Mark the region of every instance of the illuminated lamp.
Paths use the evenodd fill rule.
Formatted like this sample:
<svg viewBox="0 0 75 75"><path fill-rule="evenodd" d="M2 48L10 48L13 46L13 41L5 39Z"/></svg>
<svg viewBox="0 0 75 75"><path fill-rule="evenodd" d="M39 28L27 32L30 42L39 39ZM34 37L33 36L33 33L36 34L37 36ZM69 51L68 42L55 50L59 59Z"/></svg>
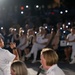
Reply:
<svg viewBox="0 0 75 75"><path fill-rule="evenodd" d="M26 4L26 8L29 8L28 4L27 6Z"/></svg>
<svg viewBox="0 0 75 75"><path fill-rule="evenodd" d="M24 6L21 6L21 10L24 10Z"/></svg>
<svg viewBox="0 0 75 75"><path fill-rule="evenodd" d="M36 8L39 8L39 5L36 5Z"/></svg>
<svg viewBox="0 0 75 75"><path fill-rule="evenodd" d="M21 14L24 14L23 10L22 12L21 10Z"/></svg>

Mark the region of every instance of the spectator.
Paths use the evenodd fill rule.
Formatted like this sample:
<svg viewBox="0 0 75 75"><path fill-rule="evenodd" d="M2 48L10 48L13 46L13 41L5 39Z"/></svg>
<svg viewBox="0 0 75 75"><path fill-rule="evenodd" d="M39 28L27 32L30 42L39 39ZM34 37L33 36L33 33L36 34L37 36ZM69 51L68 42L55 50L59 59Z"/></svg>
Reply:
<svg viewBox="0 0 75 75"><path fill-rule="evenodd" d="M13 28L12 37L12 42L15 42L16 44L16 46L18 46L20 41L19 40L19 35L16 28Z"/></svg>
<svg viewBox="0 0 75 75"><path fill-rule="evenodd" d="M6 29L2 27L1 28L2 39L4 40L5 47L6 46L7 40L7 36ZM0 34L0 36L1 36L1 35Z"/></svg>
<svg viewBox="0 0 75 75"><path fill-rule="evenodd" d="M41 63L43 67L46 71L45 73L47 73L44 75L65 75L63 71L59 68L57 64L58 60L58 56L55 51L49 48L44 48L41 52L41 58L40 56L41 60Z"/></svg>
<svg viewBox="0 0 75 75"><path fill-rule="evenodd" d="M10 72L10 68L11 62L15 59L15 55L9 52L8 50L2 49L4 46L4 42L0 37L0 75L11 75Z"/></svg>
<svg viewBox="0 0 75 75"><path fill-rule="evenodd" d="M32 62L33 63L37 62L36 61L38 51L45 47L47 42L48 42L48 38L44 37L46 36L46 32L45 28L41 27L39 28L39 32L36 36L35 38L34 36L34 42L31 50L29 54L26 55L26 57L30 57L32 53L34 57L34 58Z"/></svg>
<svg viewBox="0 0 75 75"><path fill-rule="evenodd" d="M32 29L28 29L27 34L27 38L28 46L24 49L26 50L24 50L26 55L29 53L32 47L33 43L33 38L35 34L35 31Z"/></svg>
<svg viewBox="0 0 75 75"><path fill-rule="evenodd" d="M19 60L19 55L16 47L16 43L11 42L10 45L10 47L9 48L11 53L12 53L16 56L14 60Z"/></svg>
<svg viewBox="0 0 75 75"><path fill-rule="evenodd" d="M20 42L18 46L17 47L19 54L20 59L22 59L22 53L24 50L28 45L27 40L26 33L24 33L24 30L20 30L20 34L19 38Z"/></svg>
<svg viewBox="0 0 75 75"><path fill-rule="evenodd" d="M27 67L26 66L22 61L17 60L15 61L11 64L11 75L28 75Z"/></svg>
<svg viewBox="0 0 75 75"><path fill-rule="evenodd" d="M31 28L30 27L29 24L26 24L25 27L25 31L27 34L27 30Z"/></svg>
<svg viewBox="0 0 75 75"><path fill-rule="evenodd" d="M67 38L66 41L67 41L67 45L72 46L72 54L71 54L71 59L73 60L69 63L72 64L75 63L75 27L74 27L71 29L71 33L67 35ZM71 49L68 51L68 53L67 53L68 54L68 59L71 52ZM68 53L69 53L69 54ZM66 55L67 56L67 55Z"/></svg>
<svg viewBox="0 0 75 75"><path fill-rule="evenodd" d="M52 30L51 31L51 32L49 36L49 41L47 43L46 47L51 48L55 50L59 49L58 48L59 42L59 37L60 37L58 33L57 34L55 29L54 29ZM56 42L56 40L57 40L57 41Z"/></svg>

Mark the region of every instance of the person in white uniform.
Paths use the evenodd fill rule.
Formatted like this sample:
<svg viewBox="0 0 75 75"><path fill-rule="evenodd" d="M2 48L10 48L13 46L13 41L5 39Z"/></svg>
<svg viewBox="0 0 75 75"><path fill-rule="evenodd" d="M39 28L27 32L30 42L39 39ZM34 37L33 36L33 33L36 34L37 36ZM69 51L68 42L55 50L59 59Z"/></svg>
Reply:
<svg viewBox="0 0 75 75"><path fill-rule="evenodd" d="M4 46L4 40L3 42L2 38L0 38L0 75L11 75L10 72L10 67L12 62L15 58L15 55L11 53L7 50L6 49L2 49Z"/></svg>
<svg viewBox="0 0 75 75"><path fill-rule="evenodd" d="M65 73L61 70L63 69L59 68L57 64L58 60L58 55L57 54L53 49L49 48L44 48L43 50L42 48L40 59L41 57L41 63L43 68L45 72L44 71L45 75L65 75Z"/></svg>
<svg viewBox="0 0 75 75"><path fill-rule="evenodd" d="M75 27L72 27L71 32L71 33L67 35L67 40L66 38L67 44L68 45L72 46L72 52L71 57L72 61L69 63L71 64L75 63Z"/></svg>
<svg viewBox="0 0 75 75"><path fill-rule="evenodd" d="M38 50L40 50L46 46L45 42L46 44L48 42L48 38L45 38L46 32L45 28L41 27L39 28L39 32L34 39L35 41L33 44L32 48L29 54L27 55L26 56L26 57L30 57L32 53L34 56L34 58L32 62L33 63L37 62L36 61Z"/></svg>

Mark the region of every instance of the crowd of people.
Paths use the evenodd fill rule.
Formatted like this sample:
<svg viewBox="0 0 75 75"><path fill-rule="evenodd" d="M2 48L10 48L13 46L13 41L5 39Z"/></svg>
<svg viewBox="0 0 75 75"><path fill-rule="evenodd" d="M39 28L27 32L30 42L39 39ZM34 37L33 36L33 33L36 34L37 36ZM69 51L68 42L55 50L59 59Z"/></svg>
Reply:
<svg viewBox="0 0 75 75"><path fill-rule="evenodd" d="M54 27L50 27L50 28L46 25L41 26L37 28L33 27L34 28L30 28L28 24L27 24L25 29L21 27L17 30L17 29L13 27L9 28L9 32L7 35L6 32L3 28L1 29L0 38L0 46L1 50L0 48L1 53L0 56L1 56L0 61L1 65L0 67L0 71L3 71L1 72L0 73L4 72L3 73L5 74L0 74L1 75L28 75L27 69L26 66L22 66L26 64L22 63L27 59L28 61L31 56L33 53L33 58L32 63L36 63L37 59L38 51L41 51L41 53L40 57L41 63L43 67L47 72L46 71L46 75L53 74L55 75L57 73L59 75L65 75L62 71L56 64L57 64L59 55L57 54L57 50L58 52L62 47L65 49L63 49L65 56L65 58L63 58L71 64L75 63L75 49L74 51L75 43L75 26L73 26L69 28L64 24L58 23L57 22L56 28ZM51 66L55 66L52 68L51 70ZM11 66L11 70L10 72L10 68ZM20 72L22 73L19 73Z"/></svg>

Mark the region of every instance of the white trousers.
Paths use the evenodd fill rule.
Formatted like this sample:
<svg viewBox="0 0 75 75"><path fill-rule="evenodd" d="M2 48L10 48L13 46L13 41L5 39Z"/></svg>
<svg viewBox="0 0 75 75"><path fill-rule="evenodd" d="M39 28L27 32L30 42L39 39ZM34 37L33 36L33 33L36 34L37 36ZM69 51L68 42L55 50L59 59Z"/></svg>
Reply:
<svg viewBox="0 0 75 75"><path fill-rule="evenodd" d="M72 45L72 50L71 59L74 59L75 61L75 44Z"/></svg>
<svg viewBox="0 0 75 75"><path fill-rule="evenodd" d="M45 46L46 45L37 44L39 43L34 43L30 52L31 55L33 53L34 60L36 60L38 51L44 48Z"/></svg>

